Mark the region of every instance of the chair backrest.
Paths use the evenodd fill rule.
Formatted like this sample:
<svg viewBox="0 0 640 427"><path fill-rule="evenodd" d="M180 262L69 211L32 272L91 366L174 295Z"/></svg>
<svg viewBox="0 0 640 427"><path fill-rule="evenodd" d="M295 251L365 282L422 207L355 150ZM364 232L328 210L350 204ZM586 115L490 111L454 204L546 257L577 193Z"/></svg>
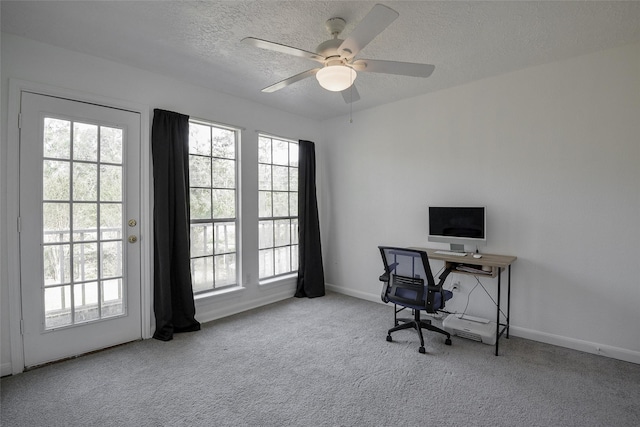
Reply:
<svg viewBox="0 0 640 427"><path fill-rule="evenodd" d="M413 308L426 310L430 312L438 308L433 307L434 297L430 289L436 286L426 252L418 250L403 248L379 246L388 282L383 294L388 300L401 305Z"/></svg>

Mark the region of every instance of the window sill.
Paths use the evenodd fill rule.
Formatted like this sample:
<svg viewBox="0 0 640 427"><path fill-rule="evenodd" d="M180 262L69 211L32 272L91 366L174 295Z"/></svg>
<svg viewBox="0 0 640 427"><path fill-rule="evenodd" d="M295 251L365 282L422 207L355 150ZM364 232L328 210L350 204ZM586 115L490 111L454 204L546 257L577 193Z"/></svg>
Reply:
<svg viewBox="0 0 640 427"><path fill-rule="evenodd" d="M279 285L284 285L295 284L297 280L297 272L292 273L262 280L259 281L259 287L263 287Z"/></svg>
<svg viewBox="0 0 640 427"><path fill-rule="evenodd" d="M222 289L214 290L198 294L194 296L194 300L198 302L213 298L216 298L229 295L232 295L243 292L246 288L239 286L235 286Z"/></svg>

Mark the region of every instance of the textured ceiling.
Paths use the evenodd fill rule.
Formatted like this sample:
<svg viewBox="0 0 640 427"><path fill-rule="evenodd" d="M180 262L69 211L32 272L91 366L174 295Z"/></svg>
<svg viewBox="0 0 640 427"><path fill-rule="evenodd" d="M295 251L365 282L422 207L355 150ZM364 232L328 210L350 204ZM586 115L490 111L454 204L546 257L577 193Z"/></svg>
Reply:
<svg viewBox="0 0 640 427"><path fill-rule="evenodd" d="M154 1L99 1L43 2L2 0L1 5L2 31L101 57L177 78L280 109L320 120L348 113L350 108L339 93L324 91L312 77L273 93L261 93L262 88L316 66L314 61L259 49L240 42L243 37L252 36L312 51L323 41L329 39L324 23L330 17L343 17L348 23L341 37L346 37L377 2L359 1L211 1L200 2ZM640 2L586 1L382 1L400 13L399 18L362 50L358 57L434 64L436 68L432 76L426 79L361 72L355 82L362 100L352 104L354 111L512 71L569 57L640 41Z"/></svg>

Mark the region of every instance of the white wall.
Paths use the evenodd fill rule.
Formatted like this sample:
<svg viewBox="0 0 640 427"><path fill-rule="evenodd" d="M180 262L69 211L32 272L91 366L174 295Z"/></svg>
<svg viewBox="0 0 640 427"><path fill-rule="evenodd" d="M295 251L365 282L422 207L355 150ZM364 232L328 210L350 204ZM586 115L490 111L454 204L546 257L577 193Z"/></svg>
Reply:
<svg viewBox="0 0 640 427"><path fill-rule="evenodd" d="M512 334L593 352L640 363L640 276L638 269L640 234L640 43L490 78L354 114L352 125L342 118L325 122L323 205L326 280L332 289L379 302L381 263L377 245L444 246L427 242L427 205L486 205L488 210L488 245L484 252L517 255L512 278ZM495 317L490 300L479 287L472 295L468 314ZM476 282L470 277L459 276L463 288L449 308L464 309L467 294ZM495 281L483 280L485 287L495 293Z"/></svg>
<svg viewBox="0 0 640 427"><path fill-rule="evenodd" d="M294 280L259 286L257 282L258 273L257 238L257 130L294 139L304 139L320 142L320 127L318 122L286 113L180 81L90 56L54 47L3 33L1 56L2 127L0 153L1 166L0 245L0 315L1 327L0 332L2 375L9 373L11 363L8 278L7 252L16 249L7 246L7 232L15 223L15 217L6 214L15 210L15 206L6 206L7 191L15 193L15 181L7 183L7 160L8 144L16 144L16 141L8 141L7 120L9 77L114 99L117 105L118 100L147 106L151 119L153 107L171 110L195 117L244 127L241 137L241 178L245 196L241 200L242 209L241 214L245 225L242 236L244 254L242 279L245 290L197 303L197 319L205 321L292 296L295 286ZM149 140L143 142L148 153Z"/></svg>

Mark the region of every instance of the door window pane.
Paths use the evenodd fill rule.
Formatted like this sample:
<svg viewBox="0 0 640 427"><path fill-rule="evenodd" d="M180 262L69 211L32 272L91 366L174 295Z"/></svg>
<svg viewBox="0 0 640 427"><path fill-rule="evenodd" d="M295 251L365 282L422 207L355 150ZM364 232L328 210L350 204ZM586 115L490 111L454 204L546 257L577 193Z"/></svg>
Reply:
<svg viewBox="0 0 640 427"><path fill-rule="evenodd" d="M97 199L98 176L97 171L97 165L90 163L81 163L75 162L73 165L73 200L78 201L96 201Z"/></svg>
<svg viewBox="0 0 640 427"><path fill-rule="evenodd" d="M44 118L44 124L43 147L43 157L47 158L70 159L71 122L66 120L61 120L53 118Z"/></svg>
<svg viewBox="0 0 640 427"><path fill-rule="evenodd" d="M98 144L98 126L90 124L74 122L73 143L73 160L83 160L97 162Z"/></svg>
<svg viewBox="0 0 640 427"><path fill-rule="evenodd" d="M70 161L43 160L43 200L60 201L66 201L70 200Z"/></svg>
<svg viewBox="0 0 640 427"><path fill-rule="evenodd" d="M70 203L55 203L43 202L43 243L64 242L69 242L70 240L71 221L70 210Z"/></svg>
<svg viewBox="0 0 640 427"><path fill-rule="evenodd" d="M100 126L100 161L103 163L107 163L122 164L123 134L122 129Z"/></svg>
<svg viewBox="0 0 640 427"><path fill-rule="evenodd" d="M108 165L101 165L100 170L100 201L111 201L118 202L123 200L122 195L122 166Z"/></svg>

